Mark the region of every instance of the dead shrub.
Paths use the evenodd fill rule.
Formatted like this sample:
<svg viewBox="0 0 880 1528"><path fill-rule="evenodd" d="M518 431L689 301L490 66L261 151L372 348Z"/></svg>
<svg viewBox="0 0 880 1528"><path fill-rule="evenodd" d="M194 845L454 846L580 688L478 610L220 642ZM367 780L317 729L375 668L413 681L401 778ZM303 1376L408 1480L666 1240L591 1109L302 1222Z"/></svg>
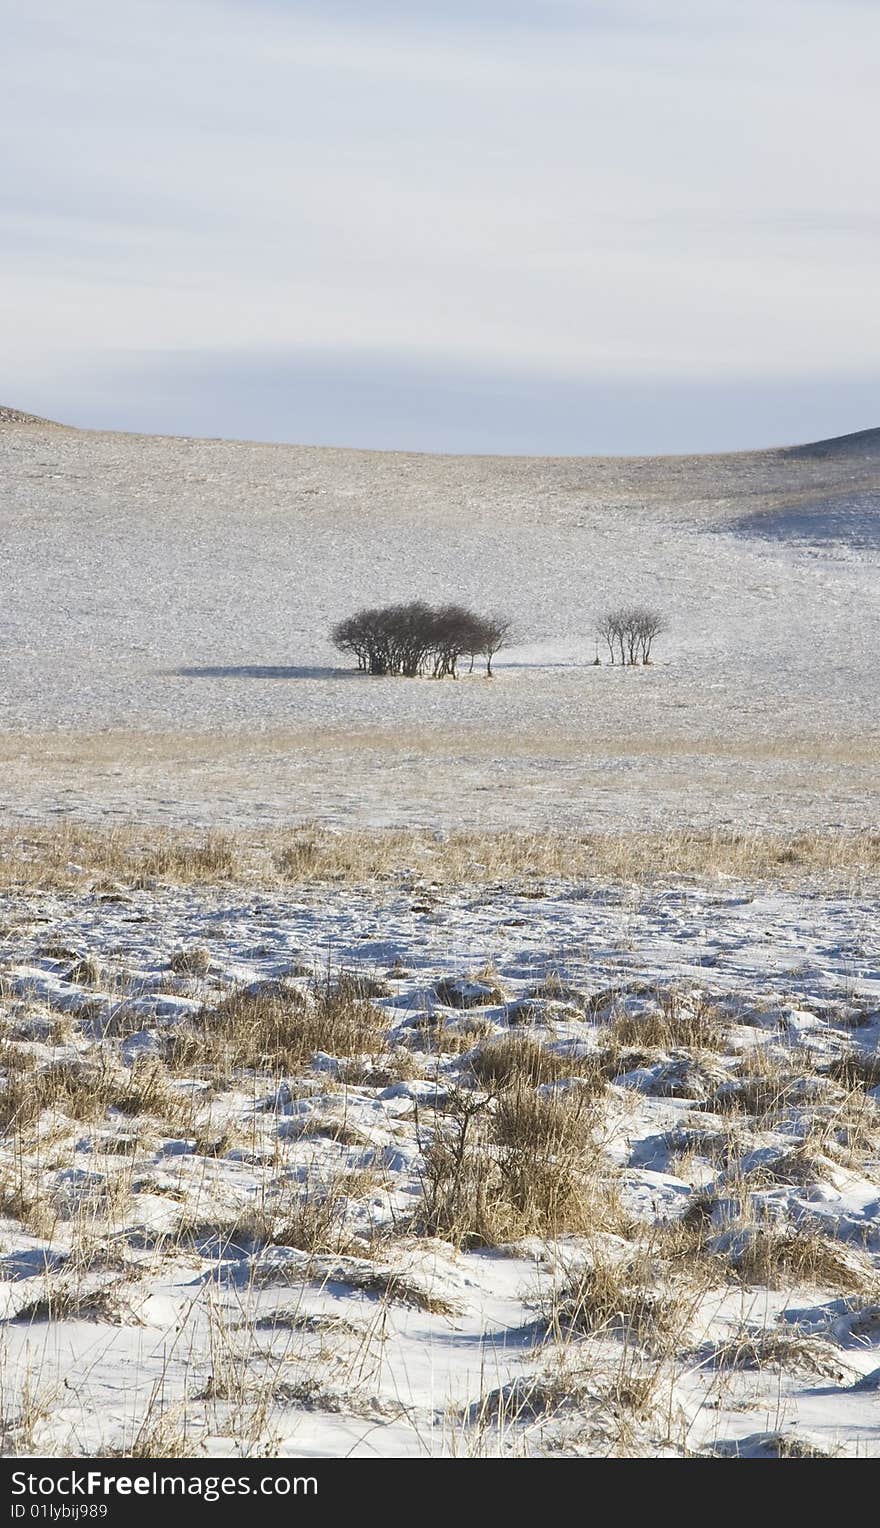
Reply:
<svg viewBox="0 0 880 1528"><path fill-rule="evenodd" d="M459 1247L496 1246L532 1235L551 1237L616 1224L620 1213L609 1170L590 1143L589 1116L584 1098L575 1092L545 1099L522 1086L501 1098L496 1111L485 1097L460 1090L447 1097L444 1118L436 1123L430 1143L423 1148L422 1201L414 1222L417 1232L442 1238Z"/></svg>

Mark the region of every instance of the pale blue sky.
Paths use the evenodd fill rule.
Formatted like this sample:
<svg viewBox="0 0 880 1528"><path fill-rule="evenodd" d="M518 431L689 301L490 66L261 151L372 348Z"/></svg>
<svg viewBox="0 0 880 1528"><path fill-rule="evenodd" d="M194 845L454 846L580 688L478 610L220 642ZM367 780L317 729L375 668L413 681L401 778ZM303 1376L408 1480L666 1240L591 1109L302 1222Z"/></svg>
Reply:
<svg viewBox="0 0 880 1528"><path fill-rule="evenodd" d="M880 53L880 6L860 0L449 0L443 6L389 0L139 0L2 0L0 297L4 362L0 400L84 425L425 449L546 452L696 450L803 439L880 424L880 338L876 59Z"/></svg>

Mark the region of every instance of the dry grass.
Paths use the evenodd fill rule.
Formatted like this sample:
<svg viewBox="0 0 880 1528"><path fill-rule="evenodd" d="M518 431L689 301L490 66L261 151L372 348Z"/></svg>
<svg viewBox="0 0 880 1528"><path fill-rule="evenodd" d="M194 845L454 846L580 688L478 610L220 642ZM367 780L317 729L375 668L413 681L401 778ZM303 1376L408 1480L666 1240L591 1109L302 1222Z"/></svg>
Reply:
<svg viewBox="0 0 880 1528"><path fill-rule="evenodd" d="M75 960L66 974L66 979L71 982L89 986L96 987L101 984L103 974L101 966L94 956L86 956Z"/></svg>
<svg viewBox="0 0 880 1528"><path fill-rule="evenodd" d="M602 1031L602 1040L611 1050L632 1047L656 1048L663 1050L682 1048L704 1049L718 1051L723 1047L725 1031L729 1021L719 1014L714 1005L703 995L671 990L657 993L658 1011L637 1015L613 1011Z"/></svg>
<svg viewBox="0 0 880 1528"><path fill-rule="evenodd" d="M169 968L177 974L186 975L203 976L209 971L212 963L211 951L202 946L195 946L175 951L169 959Z"/></svg>
<svg viewBox="0 0 880 1528"><path fill-rule="evenodd" d="M598 1117L594 1104L582 1090L537 1094L528 1087L521 1077L498 1098L492 1118L492 1132L494 1141L499 1147L513 1151L556 1154L570 1150L584 1150L591 1144Z"/></svg>
<svg viewBox="0 0 880 1528"><path fill-rule="evenodd" d="M108 1452L108 1457L137 1460L170 1459L174 1460L203 1457L205 1450L202 1443L202 1434L189 1419L187 1402L178 1402L159 1410L151 1405L136 1430L130 1444Z"/></svg>
<svg viewBox="0 0 880 1528"><path fill-rule="evenodd" d="M139 1324L135 1309L126 1297L124 1284L89 1289L57 1280L48 1280L45 1293L35 1297L19 1308L11 1319L17 1323L59 1322L69 1320L86 1320L122 1326L135 1326Z"/></svg>
<svg viewBox="0 0 880 1528"><path fill-rule="evenodd" d="M545 1318L551 1335L563 1340L577 1334L617 1334L652 1347L667 1346L680 1336L689 1314L689 1305L680 1298L656 1290L656 1275L652 1260L642 1253L619 1261L595 1252L587 1264L574 1270L552 1293L545 1308Z"/></svg>
<svg viewBox="0 0 880 1528"><path fill-rule="evenodd" d="M340 1057L375 1055L384 1049L387 1027L383 1014L369 1000L353 995L346 985L317 984L309 991L277 984L234 992L215 1007L205 1009L198 1018L176 1034L170 1048L169 1063L175 1070L210 1069L226 1074L245 1068L268 1072L270 1076L303 1070L319 1050Z"/></svg>
<svg viewBox="0 0 880 1528"><path fill-rule="evenodd" d="M794 1230L779 1231L757 1226L728 1255L729 1264L744 1284L774 1289L809 1286L837 1291L861 1290L866 1286L866 1274L840 1244L817 1233Z"/></svg>
<svg viewBox="0 0 880 1528"><path fill-rule="evenodd" d="M583 1360L583 1353L569 1344L555 1350L539 1371L518 1377L505 1385L494 1388L466 1409L465 1415L478 1433L491 1427L498 1438L509 1428L557 1419L573 1413L582 1422L584 1414L602 1429L610 1413L630 1413L634 1419L645 1422L653 1419L656 1414L658 1380L656 1372L638 1372L639 1357L609 1372Z"/></svg>
<svg viewBox="0 0 880 1528"><path fill-rule="evenodd" d="M851 1050L833 1061L827 1071L827 1075L850 1091L857 1089L871 1090L880 1086L880 1056L873 1052L866 1052Z"/></svg>
<svg viewBox="0 0 880 1528"><path fill-rule="evenodd" d="M461 978L451 977L443 977L434 988L435 995L440 1003L459 1009L467 1009L499 1005L505 1002L505 992L499 983L495 971L487 970Z"/></svg>
<svg viewBox="0 0 880 1528"><path fill-rule="evenodd" d="M4 1365L0 1372L0 1457L45 1456L47 1452L45 1433L58 1404L57 1387L46 1383L28 1367L12 1398L7 1393L7 1379Z"/></svg>
<svg viewBox="0 0 880 1528"><path fill-rule="evenodd" d="M92 1121L104 1117L111 1108L129 1116L158 1116L177 1125L188 1121L191 1103L176 1091L164 1064L153 1058L138 1059L127 1071L101 1058L57 1060L44 1067L11 1071L0 1095L0 1129L20 1131L37 1120L44 1110L51 1109L74 1121Z"/></svg>
<svg viewBox="0 0 880 1528"><path fill-rule="evenodd" d="M458 1307L450 1300L433 1292L403 1271L377 1266L368 1270L358 1267L341 1274L342 1281L351 1287L390 1305L397 1305L429 1314L452 1318L459 1313Z"/></svg>
<svg viewBox="0 0 880 1528"><path fill-rule="evenodd" d="M748 1182L730 1183L725 1190L732 1213L717 1226L712 1216L718 1202L711 1190L698 1193L691 1197L686 1214L663 1231L660 1240L668 1256L694 1271L703 1266L707 1282L733 1279L744 1286L771 1289L812 1287L840 1292L861 1291L872 1286L866 1260L856 1251L812 1228L769 1223L762 1217L759 1203L750 1196Z"/></svg>
<svg viewBox="0 0 880 1528"><path fill-rule="evenodd" d="M423 1072L412 1052L401 1046L393 1046L386 1051L344 1062L341 1066L338 1074L340 1082L352 1086L384 1089L395 1083L422 1077Z"/></svg>
<svg viewBox="0 0 880 1528"><path fill-rule="evenodd" d="M752 1372L764 1370L790 1370L819 1375L839 1381L847 1375L847 1369L840 1361L839 1354L831 1343L796 1332L765 1330L745 1326L724 1339L706 1346L695 1354L698 1363L719 1371Z"/></svg>
<svg viewBox="0 0 880 1528"><path fill-rule="evenodd" d="M508 1087L527 1086L534 1087L575 1076L593 1087L597 1094L605 1090L605 1076L596 1057L578 1057L552 1051L528 1035L505 1035L482 1043L470 1058L470 1067L477 1082L484 1088L495 1091Z"/></svg>
<svg viewBox="0 0 880 1528"><path fill-rule="evenodd" d="M547 878L651 881L669 875L798 881L805 875L847 880L880 874L880 833L865 831L732 832L680 829L662 833L555 834L548 832L452 833L439 842L431 831L415 829L332 832L320 826L230 833L127 827L106 830L69 822L60 828L7 828L0 833L0 888L55 888L105 884L110 895L118 884L132 888L156 880L182 885L252 880L276 884L366 883L376 879L422 878L446 886L466 881L480 886L519 878L533 884Z"/></svg>
<svg viewBox="0 0 880 1528"><path fill-rule="evenodd" d="M800 1056L793 1050L782 1053L763 1047L747 1053L730 1079L725 1081L706 1102L705 1108L713 1113L750 1115L757 1121L772 1124L796 1104L808 1105L815 1102L821 1090L814 1073L812 1058Z"/></svg>
<svg viewBox="0 0 880 1528"><path fill-rule="evenodd" d="M298 1289L305 1283L321 1289L339 1285L371 1297L384 1306L395 1305L447 1317L459 1314L459 1306L433 1289L429 1269L426 1278L419 1277L419 1271L372 1260L361 1247L356 1256L312 1253L297 1266L292 1279ZM267 1279L270 1283L275 1281L275 1276L271 1271Z"/></svg>
<svg viewBox="0 0 880 1528"><path fill-rule="evenodd" d="M552 1237L619 1225L622 1217L611 1170L592 1141L593 1116L589 1099L578 1089L547 1097L537 1095L522 1078L498 1099L496 1108L488 1096L457 1089L446 1101L444 1117L436 1122L430 1141L423 1147L422 1202L413 1224L420 1233L440 1237L458 1247L497 1246L534 1236Z"/></svg>
<svg viewBox="0 0 880 1528"><path fill-rule="evenodd" d="M345 1255L357 1250L364 1253L363 1235L355 1235L350 1219L352 1202L361 1199L376 1187L377 1175L368 1168L334 1174L327 1182L304 1186L282 1209L271 1237L273 1243L316 1254L335 1253Z"/></svg>
<svg viewBox="0 0 880 1528"><path fill-rule="evenodd" d="M361 1147L369 1144L370 1138L363 1128L354 1124L343 1115L328 1113L307 1118L296 1131L297 1139L327 1140L345 1146Z"/></svg>
<svg viewBox="0 0 880 1528"><path fill-rule="evenodd" d="M831 1065L777 1033L742 1055L728 1047L728 1019L697 992L645 983L603 993L600 1005L552 974L530 991L533 1002L570 1004L586 1023L581 1056L522 1030L502 1034L481 1015L424 1015L424 1029L408 1025L402 1045L379 1002L397 989L380 973L341 970L315 980L297 965L296 976L237 990L159 1031L165 1057L118 1065L114 1047L71 1025L67 1058L46 1062L44 1042L5 1045L0 1125L8 1131L0 1205L39 1234L74 1238L89 1230L141 1257L240 1261L253 1285L325 1286L335 1301L339 1283L376 1300L377 1322L397 1303L440 1317L472 1314L469 1293L456 1308L441 1281L436 1295L395 1259L412 1233L440 1238L457 1249L505 1246L534 1258L536 1280L545 1290L562 1255L567 1264L530 1327L567 1353L558 1374L543 1370L550 1343L538 1345L541 1374L509 1385L501 1368L469 1421L504 1450L506 1428L564 1427L559 1450L634 1454L672 1435L673 1375L682 1363L704 1365L721 1388L726 1371L802 1371L838 1377L822 1343L754 1327L722 1340L700 1312L707 1293L753 1312L766 1288L873 1292L867 1256L826 1237L760 1218L763 1187L823 1183L842 1161L858 1163L868 1177L880 1138L876 1058L854 1049ZM701 1099L724 1120L684 1109L661 1142L699 1161L689 1214L669 1228L629 1171L618 1167L641 1125L638 1095L609 1085L618 1072L661 1059L706 1073ZM215 1409L206 1433L266 1443L273 1407L352 1409L349 1392L306 1370L262 1375L261 1340L243 1320L235 1354L219 1337L197 1405ZM83 1257L58 1265L14 1320L138 1322L125 1297L129 1274ZM467 854L485 856L477 881L519 877L523 894L542 892L548 840L461 838L453 844L401 833L396 843L426 857L434 896ZM136 885L158 864L180 879L205 877L212 853L236 879L264 873L271 841L227 840L153 858L122 833L118 847ZM334 880L412 873L381 867L387 843L319 833L307 856L286 858L284 876ZM203 1431L162 1399L131 1439L132 1456L181 1456ZM376 1135L368 1092L414 1076L441 1082L435 1101L390 1109L388 1137ZM212 954L196 943L175 950L166 976L172 991L209 972ZM108 978L89 953L54 945L71 978L93 987ZM401 1145L408 1193L421 1151L421 1195L414 1214L400 1208L401 1168L384 1166ZM309 1107L280 1119L271 1102L280 1076ZM313 1337L324 1316L297 1312L272 1327ZM422 1034L439 1050L467 1055L431 1062L413 1051ZM244 1296L217 1280L217 1298L241 1316ZM498 974L488 968L475 976L503 1000ZM610 1352L621 1371L610 1378L594 1366ZM656 1398L660 1372L670 1392L665 1420ZM530 845L539 867L509 869ZM84 1168L82 1193L67 1184L70 1166ZM646 998L643 1014L622 1011L626 997ZM312 1065L317 1051L336 1058L325 1073ZM724 1168L709 1192L707 1158ZM166 1153L161 1133L187 1137ZM769 1123L776 1137L771 1151L760 1136ZM303 1257L271 1253L271 1245L292 1248ZM228 1190L248 1178L247 1196ZM554 1242L588 1237L587 1247Z"/></svg>
<svg viewBox="0 0 880 1528"><path fill-rule="evenodd" d="M726 1443L710 1445L703 1452L703 1457L727 1458L748 1457L750 1446L755 1448L757 1457L798 1460L803 1459L824 1459L837 1457L840 1451L834 1447L828 1447L793 1433L776 1432L772 1434L762 1434L754 1438L746 1438L740 1443Z"/></svg>
<svg viewBox="0 0 880 1528"><path fill-rule="evenodd" d="M141 832L128 828L101 829L67 822L63 827L52 829L36 827L24 831L8 828L0 831L0 887L64 888L106 881L121 882L130 887L144 886L156 880L180 884L224 882L239 876L243 867L242 844L231 834L212 832L197 835L153 829Z"/></svg>

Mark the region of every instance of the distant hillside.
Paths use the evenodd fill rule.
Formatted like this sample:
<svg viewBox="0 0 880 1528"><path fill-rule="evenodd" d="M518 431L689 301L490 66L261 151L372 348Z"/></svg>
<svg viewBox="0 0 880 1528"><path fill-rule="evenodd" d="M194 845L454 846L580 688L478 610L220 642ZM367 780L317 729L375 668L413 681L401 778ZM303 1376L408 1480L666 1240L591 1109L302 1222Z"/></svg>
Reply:
<svg viewBox="0 0 880 1528"><path fill-rule="evenodd" d="M0 424L39 425L59 427L55 422L39 416L35 416L17 409L0 404Z"/></svg>
<svg viewBox="0 0 880 1528"><path fill-rule="evenodd" d="M791 455L816 458L827 458L842 455L880 457L880 429L874 428L788 448Z"/></svg>
<svg viewBox="0 0 880 1528"><path fill-rule="evenodd" d="M325 818L341 825L519 826L594 831L689 825L865 825L880 791L875 633L880 607L880 430L795 448L651 458L448 455L162 436L61 427L6 407L0 413L0 528L3 537L4 593L0 608L0 818L50 812L105 821L266 824ZM348 666L329 640L333 625L362 606L419 599L511 616L517 640L499 656L496 681L465 674L459 683L370 679ZM596 661L596 621L623 601L650 604L669 620L653 665L627 671Z"/></svg>
<svg viewBox="0 0 880 1528"><path fill-rule="evenodd" d="M688 462L692 463L774 456L791 459L838 461L843 458L856 458L863 462L880 461L880 428L874 428L808 443L734 451L645 457L632 455L625 457L580 456L515 458L486 457L482 460L617 462L623 472L629 464L635 467L641 462ZM182 436L157 436L139 432L104 430L99 427L82 430L5 405L0 404L0 425L40 426L73 431L87 435L111 435L146 441L185 440L195 443L200 437ZM458 453L402 452L351 448L351 452L375 458L452 456L464 461L469 458ZM209 443L214 445L261 446L263 441L228 437L211 437ZM343 447L309 447L292 439L288 444L291 449L308 449L332 454ZM285 445L275 444L274 449L286 449Z"/></svg>

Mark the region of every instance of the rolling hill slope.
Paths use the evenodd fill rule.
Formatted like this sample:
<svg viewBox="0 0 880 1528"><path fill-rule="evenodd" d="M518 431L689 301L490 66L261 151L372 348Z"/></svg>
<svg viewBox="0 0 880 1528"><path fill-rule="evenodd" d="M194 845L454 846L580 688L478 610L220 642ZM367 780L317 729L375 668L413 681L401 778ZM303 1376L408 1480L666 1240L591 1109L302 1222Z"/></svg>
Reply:
<svg viewBox="0 0 880 1528"><path fill-rule="evenodd" d="M58 811L180 820L271 821L319 814L337 821L566 822L874 820L878 749L874 637L879 606L880 430L779 450L700 457L547 459L437 456L116 434L63 428L6 410L0 411L0 502L8 578L0 622L2 756L10 779L0 810L13 815ZM358 604L413 597L461 599L514 616L517 643L500 658L496 682L372 682L347 673L326 637L333 622ZM594 619L610 602L645 598L667 612L669 631L650 670L625 672L595 665Z"/></svg>

